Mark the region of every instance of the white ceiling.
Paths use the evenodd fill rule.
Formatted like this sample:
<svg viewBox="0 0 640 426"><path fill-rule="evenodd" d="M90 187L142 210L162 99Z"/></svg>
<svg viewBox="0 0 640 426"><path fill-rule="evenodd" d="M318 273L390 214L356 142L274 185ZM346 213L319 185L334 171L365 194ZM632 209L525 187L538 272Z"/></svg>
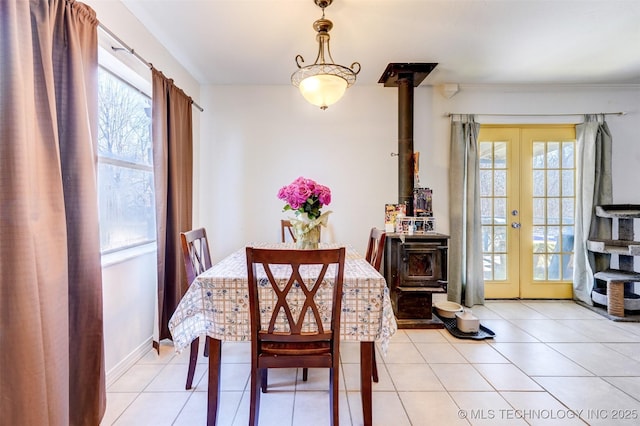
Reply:
<svg viewBox="0 0 640 426"><path fill-rule="evenodd" d="M326 17L335 23L331 34L331 50L335 62L347 66L357 60L363 68L358 77L358 85L375 85L389 62L434 62L439 64L422 84L435 85L445 83L474 84L640 84L640 0L335 0L326 10ZM318 50L312 23L321 16L321 9L310 0L122 0L140 21L201 84L232 85L289 85L292 72L296 71L295 56L300 53L310 65L314 60Z"/></svg>

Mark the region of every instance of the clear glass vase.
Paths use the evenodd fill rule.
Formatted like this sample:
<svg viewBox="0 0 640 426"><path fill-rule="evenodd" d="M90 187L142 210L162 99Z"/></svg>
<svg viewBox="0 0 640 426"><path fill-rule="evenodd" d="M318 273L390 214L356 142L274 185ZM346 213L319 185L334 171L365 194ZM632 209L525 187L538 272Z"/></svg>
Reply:
<svg viewBox="0 0 640 426"><path fill-rule="evenodd" d="M320 226L327 226L328 220L328 216L332 211L327 212L323 213L318 217L312 220L307 213L296 214L296 218L290 218L293 232L296 242L296 249L318 249L320 240Z"/></svg>
<svg viewBox="0 0 640 426"><path fill-rule="evenodd" d="M320 225L309 228L307 232L301 233L296 236L296 249L318 249L320 237Z"/></svg>

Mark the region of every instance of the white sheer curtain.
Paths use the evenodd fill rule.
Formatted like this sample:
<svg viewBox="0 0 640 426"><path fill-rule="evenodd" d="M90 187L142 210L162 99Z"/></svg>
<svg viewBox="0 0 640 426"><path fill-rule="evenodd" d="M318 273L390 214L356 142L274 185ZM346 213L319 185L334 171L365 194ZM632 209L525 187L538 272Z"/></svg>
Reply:
<svg viewBox="0 0 640 426"><path fill-rule="evenodd" d="M448 288L448 299L469 306L484 303L484 286L482 260L481 227L478 148L477 142L480 124L476 123L473 115L452 115L451 130L450 163L450 245L448 257L449 263Z"/></svg>
<svg viewBox="0 0 640 426"><path fill-rule="evenodd" d="M604 258L597 259L587 250L586 243L589 237L611 238L611 227L609 220L595 217L595 205L610 204L612 200L611 162L612 139L603 115L586 115L583 123L576 126L577 145L576 150L576 187L575 230L573 286L573 298L592 306L591 293L594 281L592 270L605 268L608 261ZM607 263L604 265L596 265L597 261Z"/></svg>

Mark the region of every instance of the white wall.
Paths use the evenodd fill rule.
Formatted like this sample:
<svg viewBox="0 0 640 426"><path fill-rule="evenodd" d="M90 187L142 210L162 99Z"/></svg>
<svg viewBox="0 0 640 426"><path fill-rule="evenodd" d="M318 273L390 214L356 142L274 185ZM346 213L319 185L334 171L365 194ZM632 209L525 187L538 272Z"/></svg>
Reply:
<svg viewBox="0 0 640 426"><path fill-rule="evenodd" d="M107 375L107 386L115 380L152 347L152 336L156 298L155 296L157 279L155 274L157 262L155 246L139 248L135 256L116 261L117 255L107 255L103 260L103 299L104 319L105 363Z"/></svg>
<svg viewBox="0 0 640 426"><path fill-rule="evenodd" d="M368 230L373 226L382 226L384 203L397 202L397 157L391 157L390 152L397 152L397 89L380 86L356 86L349 89L343 99L325 111L307 104L294 87L248 87L210 86L202 88L202 99L209 109L203 114L202 127L200 212L201 224L208 228L214 259L218 260L249 241L277 241L279 237L279 219L287 217L276 195L278 189L300 175L315 179L331 188L333 193L329 232L323 232L323 240L347 243L364 252ZM640 123L640 86L561 86L553 87L519 86L460 86L460 92L450 99L444 98L437 87L421 86L415 89L414 112L414 149L420 152L420 184L434 189L434 211L437 232L449 232L448 210L449 112L487 114L579 114L567 117L513 117L479 116L478 121L486 123L534 123L581 122L581 113L628 111L625 116L608 116L607 121L613 136L613 167L614 203L640 203L640 196L632 183L640 180L640 144L637 140Z"/></svg>

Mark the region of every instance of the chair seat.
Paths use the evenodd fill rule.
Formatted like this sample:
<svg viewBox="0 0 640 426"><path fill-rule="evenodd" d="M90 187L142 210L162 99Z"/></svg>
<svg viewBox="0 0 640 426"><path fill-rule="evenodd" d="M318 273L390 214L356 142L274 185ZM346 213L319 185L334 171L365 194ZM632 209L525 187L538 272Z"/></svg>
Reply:
<svg viewBox="0 0 640 426"><path fill-rule="evenodd" d="M329 342L320 342L299 344L288 342L289 343L273 342L262 342L259 349L261 354L272 355L301 355L324 354L330 354L332 349L332 348Z"/></svg>
<svg viewBox="0 0 640 426"><path fill-rule="evenodd" d="M258 368L333 368L334 359L331 353L322 353L318 354L310 353L296 354L289 355L273 354L262 354L257 357Z"/></svg>

